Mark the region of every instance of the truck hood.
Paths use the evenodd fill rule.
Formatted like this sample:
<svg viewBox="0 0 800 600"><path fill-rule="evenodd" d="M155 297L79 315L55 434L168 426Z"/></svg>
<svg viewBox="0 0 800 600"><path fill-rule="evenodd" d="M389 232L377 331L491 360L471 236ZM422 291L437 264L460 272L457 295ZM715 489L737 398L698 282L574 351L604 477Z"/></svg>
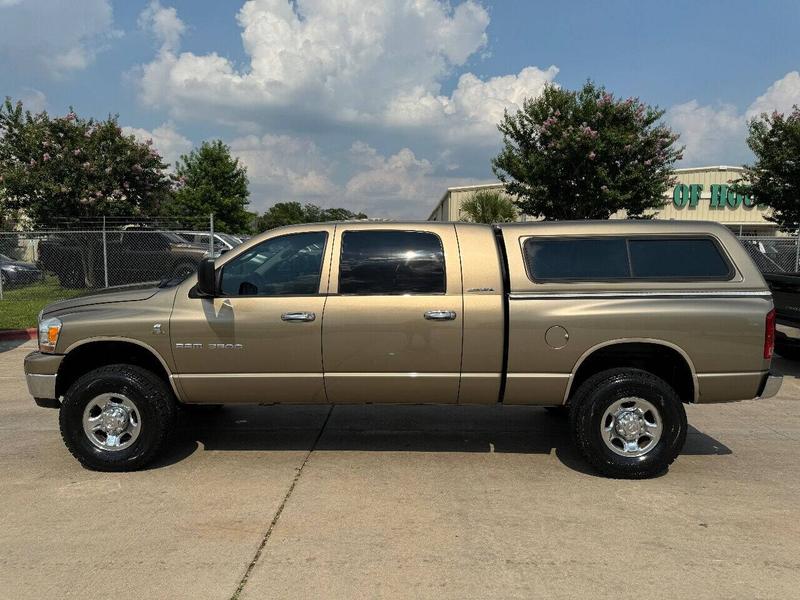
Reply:
<svg viewBox="0 0 800 600"><path fill-rule="evenodd" d="M48 305L42 311L42 316L66 312L75 309L93 305L123 302L140 301L146 300L152 297L159 291L158 282L147 282L138 284L110 287L94 294L56 302Z"/></svg>

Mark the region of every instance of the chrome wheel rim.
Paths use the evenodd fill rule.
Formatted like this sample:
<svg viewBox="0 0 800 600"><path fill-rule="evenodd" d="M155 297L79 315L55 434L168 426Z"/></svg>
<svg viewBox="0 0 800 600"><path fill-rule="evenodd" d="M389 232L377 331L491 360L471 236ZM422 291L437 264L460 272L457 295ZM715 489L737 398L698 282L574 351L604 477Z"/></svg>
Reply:
<svg viewBox="0 0 800 600"><path fill-rule="evenodd" d="M618 455L628 457L639 457L649 453L658 443L664 430L661 416L657 409L651 402L639 397L625 397L614 402L606 410L600 423L601 435L604 442L608 448Z"/></svg>
<svg viewBox="0 0 800 600"><path fill-rule="evenodd" d="M136 441L141 431L141 419L139 411L134 402L122 394L106 393L97 396L88 402L85 408L82 421L84 433L93 445L101 450L112 451L119 451L129 447Z"/></svg>

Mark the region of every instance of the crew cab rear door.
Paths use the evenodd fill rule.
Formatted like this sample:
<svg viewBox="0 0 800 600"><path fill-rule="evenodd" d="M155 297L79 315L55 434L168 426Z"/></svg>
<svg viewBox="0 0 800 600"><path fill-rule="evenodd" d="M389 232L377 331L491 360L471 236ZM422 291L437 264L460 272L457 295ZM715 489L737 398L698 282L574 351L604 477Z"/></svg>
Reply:
<svg viewBox="0 0 800 600"><path fill-rule="evenodd" d="M386 224L378 227L374 224L346 224L337 226L334 240L330 287L323 319L322 343L326 393L329 401L335 403L457 403L461 365L463 309L460 259L454 225L444 224Z"/></svg>

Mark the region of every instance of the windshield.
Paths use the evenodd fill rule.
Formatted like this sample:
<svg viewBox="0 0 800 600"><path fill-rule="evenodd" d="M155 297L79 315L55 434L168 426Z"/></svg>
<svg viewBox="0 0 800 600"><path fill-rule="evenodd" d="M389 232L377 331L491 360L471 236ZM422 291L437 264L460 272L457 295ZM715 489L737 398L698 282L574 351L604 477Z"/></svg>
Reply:
<svg viewBox="0 0 800 600"><path fill-rule="evenodd" d="M168 231L164 231L160 232L166 237L166 239L172 243L178 243L183 244L187 243L186 239L177 234L173 232Z"/></svg>
<svg viewBox="0 0 800 600"><path fill-rule="evenodd" d="M232 246L236 246L241 244L241 240L229 234L221 233L217 233L218 237Z"/></svg>

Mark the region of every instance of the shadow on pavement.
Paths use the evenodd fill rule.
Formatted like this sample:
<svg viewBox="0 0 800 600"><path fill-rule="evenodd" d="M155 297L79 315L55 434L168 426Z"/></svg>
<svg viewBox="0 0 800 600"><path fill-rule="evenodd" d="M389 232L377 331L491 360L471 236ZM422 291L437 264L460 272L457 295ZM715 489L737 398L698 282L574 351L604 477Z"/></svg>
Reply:
<svg viewBox="0 0 800 600"><path fill-rule="evenodd" d="M786 377L800 377L800 361L787 359L780 356L775 356L773 359L771 368L774 373L783 375Z"/></svg>
<svg viewBox="0 0 800 600"><path fill-rule="evenodd" d="M31 343L31 340L28 338L23 338L19 339L5 339L0 342L0 353L6 352L17 348L23 345ZM36 348L31 344L31 351Z"/></svg>
<svg viewBox="0 0 800 600"><path fill-rule="evenodd" d="M482 453L555 454L562 464L581 473L596 475L573 446L566 419L538 407L374 406L335 406L331 412L329 406L311 406L229 407L206 413L182 413L173 447L154 467L163 467L180 461L202 448L211 451L307 451L314 447L317 451L406 452L467 452ZM724 444L690 426L682 454L704 456L727 455L733 452Z"/></svg>

